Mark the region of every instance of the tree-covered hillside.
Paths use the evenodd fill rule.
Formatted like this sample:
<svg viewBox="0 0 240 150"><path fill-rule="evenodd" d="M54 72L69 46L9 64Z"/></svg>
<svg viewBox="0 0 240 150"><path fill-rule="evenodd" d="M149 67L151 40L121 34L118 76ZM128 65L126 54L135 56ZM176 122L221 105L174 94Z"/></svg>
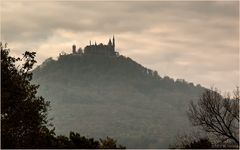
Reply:
<svg viewBox="0 0 240 150"><path fill-rule="evenodd" d="M189 101L197 98L202 92L204 88L199 85L196 86L183 80L179 80L175 81L168 77L160 77L157 72L146 68L127 57L121 56L81 55L66 54L59 56L58 60L48 59L33 71L34 83L40 84L39 94L47 98L51 103L52 110L50 115L54 118L53 122L56 127L56 132L66 134L71 130L93 137L99 137L110 136L129 148L167 148L177 134L189 130L190 125L185 114Z"/></svg>

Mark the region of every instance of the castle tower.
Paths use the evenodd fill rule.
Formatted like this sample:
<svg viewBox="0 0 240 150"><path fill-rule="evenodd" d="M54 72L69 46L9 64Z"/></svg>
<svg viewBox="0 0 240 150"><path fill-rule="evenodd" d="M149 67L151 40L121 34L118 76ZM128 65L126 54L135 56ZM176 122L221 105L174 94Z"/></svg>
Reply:
<svg viewBox="0 0 240 150"><path fill-rule="evenodd" d="M113 34L113 49L115 52L115 39Z"/></svg>
<svg viewBox="0 0 240 150"><path fill-rule="evenodd" d="M75 43L72 47L72 53L75 54L76 52L76 47Z"/></svg>

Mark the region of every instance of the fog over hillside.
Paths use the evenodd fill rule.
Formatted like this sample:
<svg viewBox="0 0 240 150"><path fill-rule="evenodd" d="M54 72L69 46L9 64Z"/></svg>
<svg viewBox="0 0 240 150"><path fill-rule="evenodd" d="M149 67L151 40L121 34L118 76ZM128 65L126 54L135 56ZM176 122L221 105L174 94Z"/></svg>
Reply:
<svg viewBox="0 0 240 150"><path fill-rule="evenodd" d="M197 86L184 80L174 80L167 76L163 77L158 72L144 67L130 58L116 53L111 42L104 49L101 44L88 46L84 49L84 53L81 51L76 51L76 47L73 46L73 54L60 54L57 60L48 59L33 71L34 77L34 82L40 84L39 94L51 101L52 110L49 115L54 118L53 122L56 127L56 132L62 134L66 134L71 130L80 132L81 134L96 137L111 136L129 148L167 148L173 141L176 135L188 130L190 126L186 114L187 107L190 100L197 99L204 88L199 85Z"/></svg>

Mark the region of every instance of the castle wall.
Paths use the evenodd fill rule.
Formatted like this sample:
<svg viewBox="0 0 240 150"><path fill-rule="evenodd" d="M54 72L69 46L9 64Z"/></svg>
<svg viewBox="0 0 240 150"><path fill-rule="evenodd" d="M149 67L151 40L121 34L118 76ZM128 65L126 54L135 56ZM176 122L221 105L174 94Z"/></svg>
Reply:
<svg viewBox="0 0 240 150"><path fill-rule="evenodd" d="M84 49L84 53L83 53L81 48L78 49L78 51L76 51L76 45L73 45L72 50L73 54L77 54L82 55L80 54L89 55L98 55L113 56L117 56L118 53L115 52L115 40L113 36L113 43L112 43L110 38L108 44L109 45L105 45L101 43L97 45L95 41L95 45L91 45L91 41L90 40L90 45L86 46Z"/></svg>
<svg viewBox="0 0 240 150"><path fill-rule="evenodd" d="M103 45L99 44L101 45L92 45L86 46L84 50L84 54L99 55L114 56L116 55L115 51L113 47L114 46L107 45Z"/></svg>

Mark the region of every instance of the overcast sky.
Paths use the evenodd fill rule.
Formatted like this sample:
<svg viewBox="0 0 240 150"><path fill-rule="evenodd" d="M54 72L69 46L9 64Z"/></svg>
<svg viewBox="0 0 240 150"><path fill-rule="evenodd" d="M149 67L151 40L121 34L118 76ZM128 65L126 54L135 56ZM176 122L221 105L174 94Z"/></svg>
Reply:
<svg viewBox="0 0 240 150"><path fill-rule="evenodd" d="M232 91L235 86L239 85L239 47L238 43L239 25L239 5L237 1L233 2L202 2L165 2L163 1L157 2L85 2L73 1L69 2L65 1L17 1L5 0L1 2L1 41L8 42L13 54L18 55L22 54L25 50L31 50L37 52L38 65L47 58L52 57L56 58L62 50L70 54L72 43L83 48L89 44L89 40L106 43L110 37L114 34L116 39L116 48L121 54L131 58L144 66L157 71L161 77L167 75L175 79L182 78L195 84L200 84L208 88L214 86L218 88L222 91Z"/></svg>

